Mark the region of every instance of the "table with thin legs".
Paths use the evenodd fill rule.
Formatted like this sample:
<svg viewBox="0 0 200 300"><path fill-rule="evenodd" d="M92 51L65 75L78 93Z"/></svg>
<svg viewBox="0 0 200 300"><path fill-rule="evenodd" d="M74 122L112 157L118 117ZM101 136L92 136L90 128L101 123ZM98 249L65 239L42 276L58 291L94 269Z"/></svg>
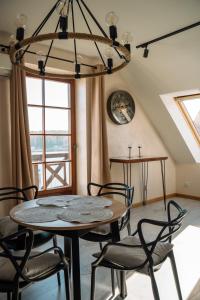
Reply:
<svg viewBox="0 0 200 300"><path fill-rule="evenodd" d="M65 222L61 220L51 222L41 223L30 223L19 221L15 216L16 211L22 210L33 207L37 206L36 200L31 200L18 205L11 210L10 213L11 218L17 223L24 227L36 230L41 230L54 233L52 234L62 235L65 239L64 244L64 250L66 257L69 257L70 261L70 274L72 290L71 291L71 299L76 300L81 300L81 290L80 267L80 257L79 238L84 234L88 232L96 227L100 225L106 224L110 224L113 235L113 241L115 242L120 240L119 232L118 219L125 213L126 209L124 204L116 200L112 200L112 204L109 208L113 211L113 217L105 221L89 223L85 224ZM67 288L67 282L66 285Z"/></svg>
<svg viewBox="0 0 200 300"><path fill-rule="evenodd" d="M166 209L166 190L165 169L165 161L169 158L167 157L159 157L161 156L155 157L148 157L143 156L139 157L116 157L110 158L110 167L111 169L113 163L118 163L122 164L123 172L124 183L130 186L132 186L132 164L136 164L137 163L141 164L142 190L142 201L143 205L145 205L147 200L147 189L149 172L148 171L148 166L149 162L153 162L158 161L160 162L161 171L162 185L163 193L163 197L165 209Z"/></svg>

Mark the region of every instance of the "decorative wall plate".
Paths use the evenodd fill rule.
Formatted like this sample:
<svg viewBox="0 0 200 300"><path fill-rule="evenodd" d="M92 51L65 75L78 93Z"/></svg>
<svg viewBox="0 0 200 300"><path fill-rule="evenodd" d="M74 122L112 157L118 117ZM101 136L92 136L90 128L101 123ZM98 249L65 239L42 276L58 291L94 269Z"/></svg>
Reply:
<svg viewBox="0 0 200 300"><path fill-rule="evenodd" d="M129 123L133 118L135 113L135 104L133 99L131 95L127 92L122 90L120 90L113 92L109 97L107 103L107 111L110 118L113 122L120 125Z"/></svg>

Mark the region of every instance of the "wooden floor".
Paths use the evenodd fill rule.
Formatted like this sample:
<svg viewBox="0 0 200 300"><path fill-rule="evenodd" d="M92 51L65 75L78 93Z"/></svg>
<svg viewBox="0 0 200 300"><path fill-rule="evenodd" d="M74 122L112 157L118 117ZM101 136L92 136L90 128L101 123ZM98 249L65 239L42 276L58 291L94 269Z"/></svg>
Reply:
<svg viewBox="0 0 200 300"><path fill-rule="evenodd" d="M183 300L200 300L200 254L200 201L181 199L179 197L178 202L189 211L185 219L184 225L181 231L174 241L175 254L183 296ZM56 276L33 285L23 291L22 300L60 300L65 298L63 274L61 288L58 287ZM81 240L81 266L82 300L89 300L90 290L90 265L93 260L92 253L96 252L100 249L97 244L88 242ZM153 300L153 297L149 277L135 273L129 273L127 281L128 293L127 300ZM160 294L161 300L178 300L172 273L169 262L166 262L161 269L156 274L156 278ZM166 216L163 207L163 202L159 202L142 207L136 208L132 211L131 219L132 221L132 228L135 228L138 220L144 217L158 219L162 219ZM111 293L110 275L109 271L103 268L99 268L97 275L96 300L106 300L110 299ZM115 300L120 300L116 286L116 293ZM0 294L0 300L6 299L5 295ZM62 247L62 239L59 237L59 242Z"/></svg>

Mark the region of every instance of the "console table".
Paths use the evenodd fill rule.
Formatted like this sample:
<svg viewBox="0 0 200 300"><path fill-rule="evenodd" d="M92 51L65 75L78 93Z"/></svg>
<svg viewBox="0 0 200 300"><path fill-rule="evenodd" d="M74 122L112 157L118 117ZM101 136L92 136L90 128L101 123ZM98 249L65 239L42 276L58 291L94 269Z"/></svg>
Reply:
<svg viewBox="0 0 200 300"><path fill-rule="evenodd" d="M126 157L120 156L122 157L114 157L110 158L110 168L112 167L112 163L121 163L122 165L123 171L124 183L130 186L132 185L132 180L131 176L132 170L132 164L139 163L141 164L142 168L142 200L144 206L146 204L147 196L148 175L148 163L151 162L158 161L160 162L161 170L162 181L163 195L165 210L166 208L166 192L165 171L165 161L169 158L167 157L149 157L145 156L137 157Z"/></svg>

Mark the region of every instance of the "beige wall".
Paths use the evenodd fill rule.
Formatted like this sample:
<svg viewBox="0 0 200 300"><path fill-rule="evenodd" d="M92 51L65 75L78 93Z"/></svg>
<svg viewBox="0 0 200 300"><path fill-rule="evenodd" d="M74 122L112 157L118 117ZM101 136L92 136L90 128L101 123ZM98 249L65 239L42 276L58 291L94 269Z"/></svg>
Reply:
<svg viewBox="0 0 200 300"><path fill-rule="evenodd" d="M137 95L134 95L130 88L118 73L111 76L107 76L105 81L106 85L106 100L113 91L120 89L128 91L134 97L136 108L136 112L134 118L129 124L123 125L116 125L107 117L109 155L110 157L124 155L128 155L128 146L132 145L132 155L138 155L138 145L142 145L142 155L153 156L168 156L169 158L166 163L166 180L167 194L176 193L176 174L175 165L173 161L158 135L139 104L137 100ZM160 167L159 162L149 163L149 174L148 195L148 199L152 199L157 197L162 196L162 191ZM134 165L132 173L133 183L135 187L135 202L141 202L141 165ZM122 175L122 165L115 164L112 168L112 180L116 182L123 181Z"/></svg>
<svg viewBox="0 0 200 300"><path fill-rule="evenodd" d="M177 193L195 196L198 197L200 197L200 164L181 164L176 166L177 182L177 188L176 186Z"/></svg>

